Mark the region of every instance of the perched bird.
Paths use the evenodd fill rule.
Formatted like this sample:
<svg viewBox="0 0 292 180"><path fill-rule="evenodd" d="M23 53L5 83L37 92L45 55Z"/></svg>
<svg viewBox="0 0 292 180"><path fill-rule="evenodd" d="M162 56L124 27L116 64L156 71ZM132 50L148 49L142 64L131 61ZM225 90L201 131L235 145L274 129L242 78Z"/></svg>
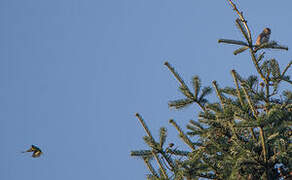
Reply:
<svg viewBox="0 0 292 180"><path fill-rule="evenodd" d="M42 150L41 152L40 148L36 147L38 146L32 145L31 144L31 148L26 151L22 152L24 153L29 152L33 152L32 157L37 158L35 157L40 157L41 153L42 155Z"/></svg>
<svg viewBox="0 0 292 180"><path fill-rule="evenodd" d="M261 32L257 38L255 46L256 44L256 46L260 46L261 44L266 43L268 42L270 37L271 31L269 28L265 28L262 32L262 34ZM259 49L256 47L255 50L256 51Z"/></svg>

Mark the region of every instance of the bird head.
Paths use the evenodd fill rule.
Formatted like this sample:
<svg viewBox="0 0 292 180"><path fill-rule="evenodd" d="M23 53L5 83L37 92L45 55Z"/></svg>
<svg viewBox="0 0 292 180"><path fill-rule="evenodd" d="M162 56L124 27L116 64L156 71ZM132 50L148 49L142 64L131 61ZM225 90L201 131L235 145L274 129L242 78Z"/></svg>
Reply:
<svg viewBox="0 0 292 180"><path fill-rule="evenodd" d="M270 35L271 33L271 32L270 28L265 28L263 32L266 34Z"/></svg>

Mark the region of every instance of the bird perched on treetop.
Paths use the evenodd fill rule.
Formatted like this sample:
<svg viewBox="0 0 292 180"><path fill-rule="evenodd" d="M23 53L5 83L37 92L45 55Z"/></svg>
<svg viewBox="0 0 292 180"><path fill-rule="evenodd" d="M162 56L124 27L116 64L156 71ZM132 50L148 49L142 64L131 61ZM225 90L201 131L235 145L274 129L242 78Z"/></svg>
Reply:
<svg viewBox="0 0 292 180"><path fill-rule="evenodd" d="M262 32L263 33L260 33L256 40L256 44L254 45L259 46L262 45L260 44L266 43L268 42L270 37L271 31L269 28L265 28ZM256 47L255 50L256 51L259 49Z"/></svg>
<svg viewBox="0 0 292 180"><path fill-rule="evenodd" d="M29 152L33 152L32 157L37 158L35 157L40 157L41 153L42 155L42 150L41 152L40 148L36 147L38 146L32 145L31 144L31 148L26 151L22 152L24 153Z"/></svg>

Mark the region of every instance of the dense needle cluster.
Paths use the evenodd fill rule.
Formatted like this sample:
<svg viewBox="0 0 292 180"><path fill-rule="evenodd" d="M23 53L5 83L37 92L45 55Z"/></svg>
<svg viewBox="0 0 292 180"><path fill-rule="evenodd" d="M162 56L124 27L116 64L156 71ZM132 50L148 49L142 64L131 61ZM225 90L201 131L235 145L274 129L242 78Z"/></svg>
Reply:
<svg viewBox="0 0 292 180"><path fill-rule="evenodd" d="M133 151L130 155L142 158L150 172L146 179L161 180L172 179L176 180L214 179L220 180L231 179L237 180L256 179L273 180L280 179L292 179L292 147L291 142L292 128L292 92L290 91L292 82L287 72L291 65L292 61L282 69L276 59L265 59L264 52L260 53L261 49L278 49L289 50L268 39L254 45L247 22L232 1L228 0L232 7L239 17L235 22L246 41L220 39L219 43L233 44L242 46L233 52L236 55L248 49L257 74L246 78L242 77L235 70L231 70L231 75L234 81L234 87L222 87L214 80L212 84L213 88L209 87L202 87L200 78L196 75L192 80L192 87L188 86L170 64L166 62L166 66L178 81L180 91L183 95L183 98L169 102L169 108L182 109L191 104L197 104L201 109L197 121L191 120L187 126L187 133L173 120L168 121L177 131L180 138L186 146L182 147L175 146L172 140L167 140L167 128L161 127L158 141L153 137L141 115L135 114L147 133L143 139L150 149ZM213 91L217 94L218 102L209 102L207 96ZM280 91L278 86L281 82L288 84L287 90ZM167 146L166 141L170 142ZM266 28L263 32L268 31Z"/></svg>

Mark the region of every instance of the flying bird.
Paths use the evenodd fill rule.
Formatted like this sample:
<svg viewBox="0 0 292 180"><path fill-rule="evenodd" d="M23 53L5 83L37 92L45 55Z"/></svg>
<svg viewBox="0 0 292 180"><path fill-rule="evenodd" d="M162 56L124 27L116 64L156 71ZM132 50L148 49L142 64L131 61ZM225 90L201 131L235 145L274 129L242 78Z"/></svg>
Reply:
<svg viewBox="0 0 292 180"><path fill-rule="evenodd" d="M256 44L254 45L258 46L263 45L261 44L266 43L268 42L270 38L271 30L269 28L265 28L259 35L256 40ZM255 50L256 52L258 49L258 47L256 47Z"/></svg>
<svg viewBox="0 0 292 180"><path fill-rule="evenodd" d="M41 148L36 147L38 146L32 145L31 144L31 148L26 151L22 152L24 153L29 152L33 152L32 157L37 158L38 156L39 158L42 153L43 152L39 149Z"/></svg>

